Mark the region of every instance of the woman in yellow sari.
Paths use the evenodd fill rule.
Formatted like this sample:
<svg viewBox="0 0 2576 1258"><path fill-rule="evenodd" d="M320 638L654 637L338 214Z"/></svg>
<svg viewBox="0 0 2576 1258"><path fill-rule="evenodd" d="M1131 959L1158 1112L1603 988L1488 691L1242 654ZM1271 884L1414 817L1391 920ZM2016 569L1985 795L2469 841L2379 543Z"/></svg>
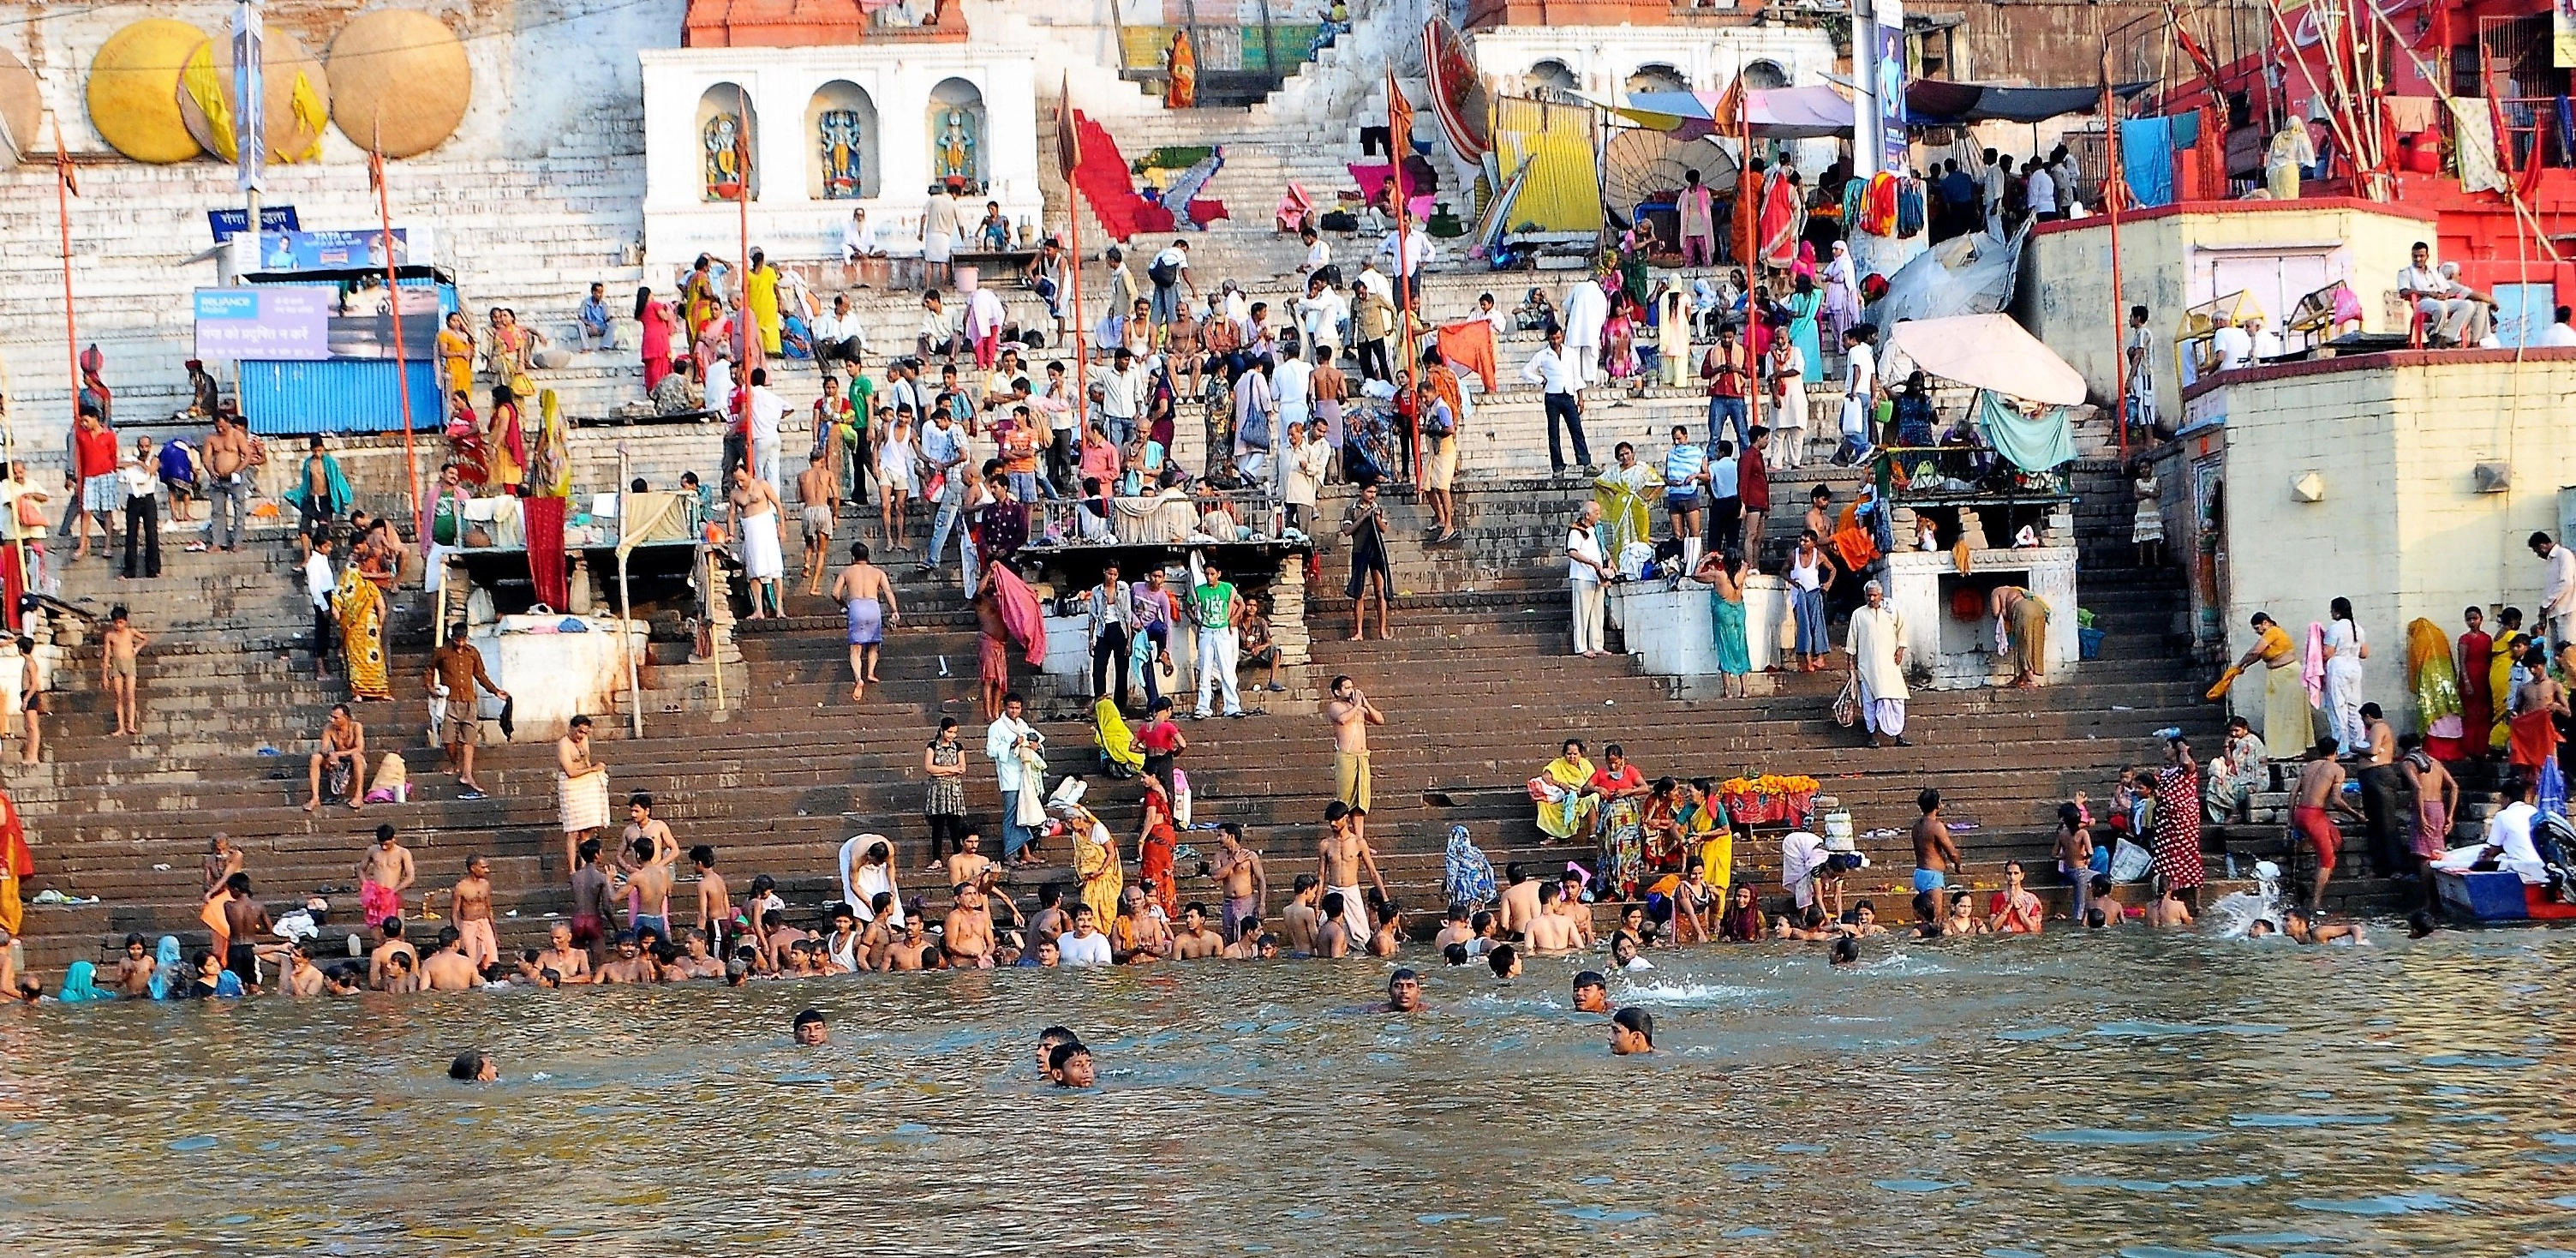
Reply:
<svg viewBox="0 0 2576 1258"><path fill-rule="evenodd" d="M701 254L681 286L680 302L690 341L694 345L709 325L723 316L724 303L712 274L713 260L709 255Z"/></svg>
<svg viewBox="0 0 2576 1258"><path fill-rule="evenodd" d="M1596 770L1585 754L1585 744L1580 740L1566 740L1559 758L1549 764L1531 784L1537 807L1537 825L1552 840L1568 840L1586 832L1597 798L1582 794Z"/></svg>
<svg viewBox="0 0 2576 1258"><path fill-rule="evenodd" d="M448 391L451 395L469 393L473 383L473 363L476 350L476 342L464 313L458 311L448 313L444 327L437 336L437 346Z"/></svg>
<svg viewBox="0 0 2576 1258"><path fill-rule="evenodd" d="M1617 465L1602 472L1595 482L1595 498L1603 513L1600 532L1603 554L1615 568L1620 565L1622 552L1628 544L1652 539L1651 500L1662 482L1656 469L1638 460L1633 444L1622 441L1615 449Z"/></svg>
<svg viewBox="0 0 2576 1258"><path fill-rule="evenodd" d="M1081 883L1080 901L1093 910L1100 924L1115 923L1123 888L1123 874L1116 846L1105 824L1086 809L1074 805L1067 812L1067 829L1073 845L1074 868Z"/></svg>
<svg viewBox="0 0 2576 1258"><path fill-rule="evenodd" d="M2489 693L2497 698L2494 704L2495 717L2490 729L2488 747L2500 752L2508 747L2511 735L2510 700L2513 693L2512 680L2516 647L2527 636L2522 629L2523 618L2519 608L2506 608L2500 615L2498 633L2494 636L2489 679Z"/></svg>
<svg viewBox="0 0 2576 1258"><path fill-rule="evenodd" d="M385 629L386 602L382 592L357 563L345 565L332 598L333 611L339 620L347 672L353 697L360 700L387 700L391 698Z"/></svg>

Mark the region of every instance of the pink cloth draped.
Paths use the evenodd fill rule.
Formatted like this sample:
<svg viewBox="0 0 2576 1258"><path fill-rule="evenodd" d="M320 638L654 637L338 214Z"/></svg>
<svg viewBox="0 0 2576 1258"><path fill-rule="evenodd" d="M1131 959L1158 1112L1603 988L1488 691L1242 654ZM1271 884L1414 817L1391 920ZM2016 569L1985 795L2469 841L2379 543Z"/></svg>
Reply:
<svg viewBox="0 0 2576 1258"><path fill-rule="evenodd" d="M1047 656L1047 636L1042 608L1038 599L1021 578L1006 565L997 564L991 569L1005 624L1012 637L1022 645L1026 661L1033 666L1042 666Z"/></svg>
<svg viewBox="0 0 2576 1258"><path fill-rule="evenodd" d="M2302 679L2310 706L2320 706L2323 701L2323 684L2327 655L2324 644L2324 626L2318 622L2312 622L2309 627L2302 669Z"/></svg>

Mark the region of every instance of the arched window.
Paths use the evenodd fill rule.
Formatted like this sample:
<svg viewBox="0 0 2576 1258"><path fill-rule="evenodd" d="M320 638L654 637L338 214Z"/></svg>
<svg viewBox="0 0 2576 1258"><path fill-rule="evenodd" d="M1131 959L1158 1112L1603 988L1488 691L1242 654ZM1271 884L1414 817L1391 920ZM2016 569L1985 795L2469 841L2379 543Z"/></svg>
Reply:
<svg viewBox="0 0 2576 1258"><path fill-rule="evenodd" d="M713 84L702 94L696 113L696 134L700 147L704 199L712 201L730 201L759 195L759 174L752 162L756 118L744 89L730 82Z"/></svg>
<svg viewBox="0 0 2576 1258"><path fill-rule="evenodd" d="M1785 70L1775 62L1767 59L1759 59L1745 65L1742 73L1744 82L1749 89L1764 90L1783 88L1790 86L1789 76Z"/></svg>
<svg viewBox="0 0 2576 1258"><path fill-rule="evenodd" d="M1542 99L1566 100L1580 94L1580 80L1573 70L1563 61L1551 58L1534 63L1524 77L1528 90L1532 96Z"/></svg>
<svg viewBox="0 0 2576 1258"><path fill-rule="evenodd" d="M987 181L985 156L986 114L981 92L972 82L958 78L945 79L931 91L927 113L931 174L938 181L961 177L971 190L980 190Z"/></svg>
<svg viewBox="0 0 2576 1258"><path fill-rule="evenodd" d="M1627 80L1626 90L1631 93L1678 93L1692 90L1688 80L1679 70L1668 64L1650 63L1639 67Z"/></svg>
<svg viewBox="0 0 2576 1258"><path fill-rule="evenodd" d="M810 99L806 115L806 134L812 139L807 152L807 196L819 200L845 200L876 196L882 192L878 162L879 121L875 105L865 90L844 79L824 84Z"/></svg>

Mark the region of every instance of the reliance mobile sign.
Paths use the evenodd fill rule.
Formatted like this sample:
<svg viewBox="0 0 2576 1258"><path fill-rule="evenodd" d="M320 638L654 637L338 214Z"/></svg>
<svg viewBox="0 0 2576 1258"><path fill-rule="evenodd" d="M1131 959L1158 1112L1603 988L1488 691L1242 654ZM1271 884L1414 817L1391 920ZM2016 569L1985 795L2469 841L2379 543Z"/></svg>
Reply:
<svg viewBox="0 0 2576 1258"><path fill-rule="evenodd" d="M329 358L329 321L338 299L335 287L324 285L257 285L194 290L196 356L207 361L264 360L323 360Z"/></svg>

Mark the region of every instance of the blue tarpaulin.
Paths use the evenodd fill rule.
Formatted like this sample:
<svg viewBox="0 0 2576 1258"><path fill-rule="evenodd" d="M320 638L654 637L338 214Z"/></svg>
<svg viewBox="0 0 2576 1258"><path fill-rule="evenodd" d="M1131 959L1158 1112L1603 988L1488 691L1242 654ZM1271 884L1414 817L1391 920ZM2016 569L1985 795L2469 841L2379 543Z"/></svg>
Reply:
<svg viewBox="0 0 2576 1258"><path fill-rule="evenodd" d="M2135 207L2150 208L2170 204L2175 199L2173 153L2174 149L2173 120L2164 116L2122 121L2120 125L2121 171Z"/></svg>

